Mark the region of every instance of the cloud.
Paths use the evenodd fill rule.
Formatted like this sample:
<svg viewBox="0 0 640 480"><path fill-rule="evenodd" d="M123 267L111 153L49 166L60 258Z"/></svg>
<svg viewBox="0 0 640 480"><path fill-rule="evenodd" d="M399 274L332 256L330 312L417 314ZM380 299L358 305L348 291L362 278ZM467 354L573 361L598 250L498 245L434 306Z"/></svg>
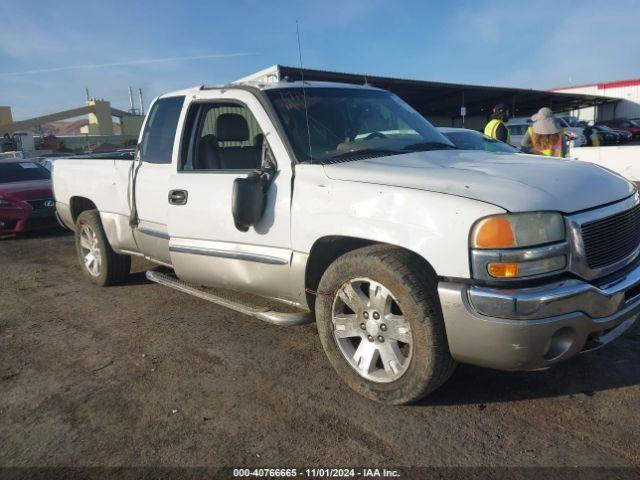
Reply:
<svg viewBox="0 0 640 480"><path fill-rule="evenodd" d="M239 53L214 54L174 57L147 59L142 59L119 62L92 64L71 65L14 72L0 72L0 78L5 77L18 76L36 74L58 72L74 70L82 70L111 67L141 65L199 60L251 56L257 55L257 53L245 52Z"/></svg>

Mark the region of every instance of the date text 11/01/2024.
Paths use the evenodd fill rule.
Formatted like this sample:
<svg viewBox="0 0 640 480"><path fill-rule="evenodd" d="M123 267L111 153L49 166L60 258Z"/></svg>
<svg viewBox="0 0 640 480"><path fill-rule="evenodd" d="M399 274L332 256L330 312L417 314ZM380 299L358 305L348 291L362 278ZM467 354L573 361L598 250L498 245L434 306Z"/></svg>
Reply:
<svg viewBox="0 0 640 480"><path fill-rule="evenodd" d="M290 478L294 477L317 478L401 478L401 472L395 469L379 468L364 468L360 469L350 468L316 468L294 469L282 468L284 469L260 468L252 469L233 469L233 478L251 477L266 478Z"/></svg>

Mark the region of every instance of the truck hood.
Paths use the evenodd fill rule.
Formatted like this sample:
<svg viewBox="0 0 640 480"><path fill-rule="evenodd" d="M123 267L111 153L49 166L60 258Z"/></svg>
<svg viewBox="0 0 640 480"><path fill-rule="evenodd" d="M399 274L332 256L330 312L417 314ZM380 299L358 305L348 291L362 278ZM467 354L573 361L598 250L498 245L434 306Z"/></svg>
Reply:
<svg viewBox="0 0 640 480"><path fill-rule="evenodd" d="M636 188L624 178L602 167L590 163L531 155L463 150L439 150L398 155L324 165L325 173L330 179L411 188L454 195L493 204L512 212L534 211L543 210L570 213L595 207L620 200L633 194Z"/></svg>

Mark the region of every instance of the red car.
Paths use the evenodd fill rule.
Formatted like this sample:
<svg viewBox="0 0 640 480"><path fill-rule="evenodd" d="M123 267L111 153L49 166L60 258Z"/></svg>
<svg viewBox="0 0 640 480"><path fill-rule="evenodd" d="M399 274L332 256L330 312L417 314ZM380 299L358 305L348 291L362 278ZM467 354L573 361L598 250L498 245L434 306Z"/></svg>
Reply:
<svg viewBox="0 0 640 480"><path fill-rule="evenodd" d="M600 121L595 124L598 125L604 125L609 127L615 130L621 130L626 131L632 134L633 141L634 140L640 139L640 126L634 122L624 119L614 119L616 120Z"/></svg>
<svg viewBox="0 0 640 480"><path fill-rule="evenodd" d="M0 234L17 233L44 228L49 228L57 225L55 214L55 202L52 190L51 175L49 171L38 164L25 159L7 159L0 161Z"/></svg>

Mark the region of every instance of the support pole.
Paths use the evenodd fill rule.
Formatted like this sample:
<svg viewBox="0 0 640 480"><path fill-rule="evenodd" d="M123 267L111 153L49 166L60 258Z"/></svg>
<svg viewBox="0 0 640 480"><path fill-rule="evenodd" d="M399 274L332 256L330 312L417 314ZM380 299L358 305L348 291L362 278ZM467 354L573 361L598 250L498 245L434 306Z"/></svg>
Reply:
<svg viewBox="0 0 640 480"><path fill-rule="evenodd" d="M142 90L143 89L139 88L139 92L140 110L140 114L143 115L145 114L144 108L143 95Z"/></svg>
<svg viewBox="0 0 640 480"><path fill-rule="evenodd" d="M128 88L129 92L130 108L129 112L133 114L135 111L135 109L133 99L133 95L132 88L130 85Z"/></svg>

